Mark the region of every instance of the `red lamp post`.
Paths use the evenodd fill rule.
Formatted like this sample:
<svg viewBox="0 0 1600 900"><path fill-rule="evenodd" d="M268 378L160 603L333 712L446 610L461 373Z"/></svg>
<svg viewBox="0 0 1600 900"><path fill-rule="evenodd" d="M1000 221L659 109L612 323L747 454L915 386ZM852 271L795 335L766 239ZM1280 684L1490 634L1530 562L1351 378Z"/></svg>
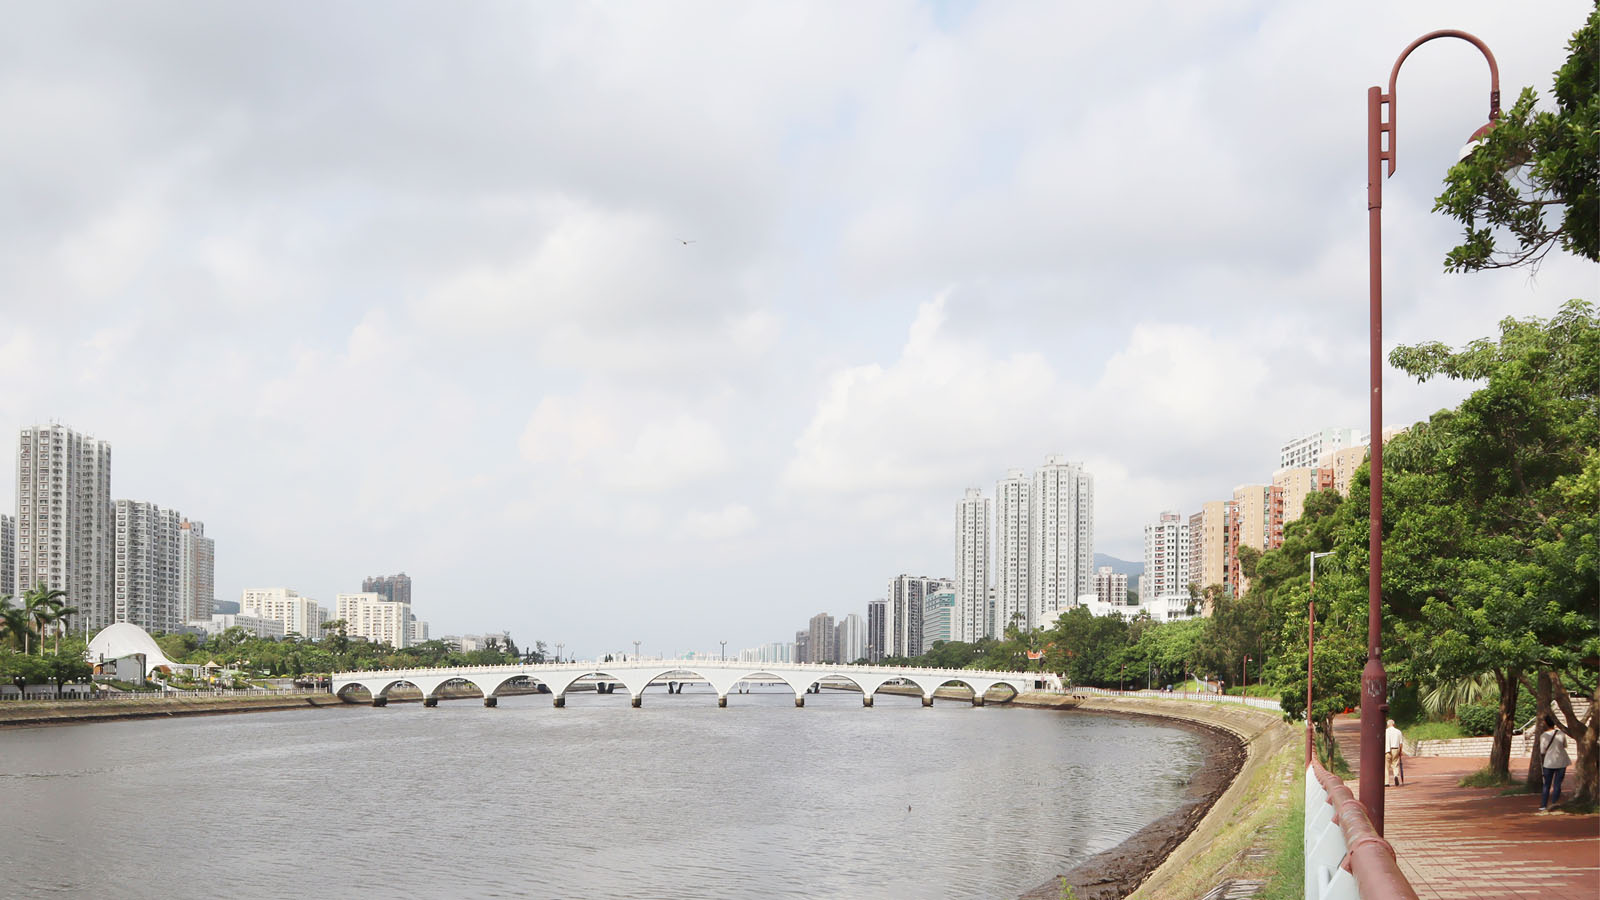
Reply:
<svg viewBox="0 0 1600 900"><path fill-rule="evenodd" d="M1488 61L1491 79L1489 123L1472 136L1481 136L1499 116L1500 98L1497 63L1486 45L1476 37L1463 31L1448 29L1428 33L1408 45L1397 59L1392 70L1386 94L1377 86L1368 88L1368 152L1370 419L1369 594L1368 657L1362 673L1359 799L1380 837L1384 827L1383 741L1384 723L1387 713L1387 676L1381 661L1382 596L1381 591L1382 535L1382 322L1381 215L1383 177L1392 176L1396 166L1397 117L1396 82L1401 65L1417 47L1435 39L1448 37L1463 39L1478 48ZM1387 174L1381 170L1386 160Z"/></svg>

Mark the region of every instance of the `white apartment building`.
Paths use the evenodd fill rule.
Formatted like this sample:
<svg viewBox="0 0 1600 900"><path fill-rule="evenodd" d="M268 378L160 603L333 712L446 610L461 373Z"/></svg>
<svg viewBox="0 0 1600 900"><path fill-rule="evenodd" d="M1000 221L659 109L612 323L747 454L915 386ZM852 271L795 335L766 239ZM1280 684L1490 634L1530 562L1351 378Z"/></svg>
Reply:
<svg viewBox="0 0 1600 900"><path fill-rule="evenodd" d="M291 588L268 588L246 589L241 592L240 607L241 613L281 622L285 634L294 633L307 640L314 641L321 640L324 634L324 624L328 619L328 610L320 606L314 599L302 596Z"/></svg>
<svg viewBox="0 0 1600 900"><path fill-rule="evenodd" d="M1190 520L1173 511L1163 511L1156 522L1145 525L1144 540L1144 571L1140 581L1141 602L1157 620L1173 618L1170 614L1174 600L1181 609L1186 609L1189 602L1189 584L1198 580L1190 573L1194 549L1190 534Z"/></svg>
<svg viewBox="0 0 1600 900"><path fill-rule="evenodd" d="M996 564L995 579L995 610L997 634L1003 636L1006 628L1015 623L1026 629L1034 627L1029 600L1030 580L1029 568L1032 480L1024 470L1012 469L996 486L994 527Z"/></svg>
<svg viewBox="0 0 1600 900"><path fill-rule="evenodd" d="M835 626L836 642L836 661L845 664L852 663L867 656L866 623L858 613L850 613L840 618Z"/></svg>
<svg viewBox="0 0 1600 900"><path fill-rule="evenodd" d="M213 614L215 605L214 540L205 536L203 522L185 520L180 524L179 541L179 601L183 622L207 619Z"/></svg>
<svg viewBox="0 0 1600 900"><path fill-rule="evenodd" d="M413 646L429 641L429 625L428 621L417 619L413 614L409 625L410 631L410 641Z"/></svg>
<svg viewBox="0 0 1600 900"><path fill-rule="evenodd" d="M471 652L488 649L489 640L493 640L498 648L503 649L507 647L512 639L508 631L498 633L487 633L474 635L470 634L457 636L447 635L441 639L445 642L454 644L459 652Z"/></svg>
<svg viewBox="0 0 1600 900"><path fill-rule="evenodd" d="M1030 589L1029 593L1030 625L1074 605L1078 595L1094 592L1093 543L1093 477L1078 463L1068 462L1063 456L1051 455L1034 474L1033 483L1029 567Z"/></svg>
<svg viewBox="0 0 1600 900"><path fill-rule="evenodd" d="M1359 429L1327 427L1290 440L1281 447L1278 469L1315 467L1323 454L1339 449L1361 445L1365 441L1362 433Z"/></svg>
<svg viewBox="0 0 1600 900"><path fill-rule="evenodd" d="M183 518L176 510L164 509L153 503L117 499L115 506L114 542L115 549L114 613L116 621L132 623L151 633L179 631L184 622L179 587L179 531Z"/></svg>
<svg viewBox="0 0 1600 900"><path fill-rule="evenodd" d="M21 428L17 454L16 559L14 581L5 591L19 596L38 583L65 593L67 603L79 611L68 623L69 630L97 630L115 622L114 577L115 558L113 501L110 490L111 448L108 442L84 436L66 427L52 424Z"/></svg>
<svg viewBox="0 0 1600 900"><path fill-rule="evenodd" d="M214 614L207 619L197 620L187 623L190 627L201 629L211 636L215 636L233 627L241 628L254 637L282 639L285 635L282 621L239 613L241 614Z"/></svg>
<svg viewBox="0 0 1600 900"><path fill-rule="evenodd" d="M386 643L397 649L410 646L410 603L389 601L383 594L372 592L337 594L335 618L345 620L350 636L364 638L375 643Z"/></svg>
<svg viewBox="0 0 1600 900"><path fill-rule="evenodd" d="M995 623L988 607L990 526L990 501L982 496L979 488L968 488L958 505L956 535L955 588L956 602L951 639L971 643L995 634Z"/></svg>
<svg viewBox="0 0 1600 900"><path fill-rule="evenodd" d="M1095 592L1098 601L1109 605L1128 606L1128 574L1115 572L1111 566L1102 566L1095 571Z"/></svg>
<svg viewBox="0 0 1600 900"><path fill-rule="evenodd" d="M16 519L12 515L0 514L0 594L11 594L16 584Z"/></svg>

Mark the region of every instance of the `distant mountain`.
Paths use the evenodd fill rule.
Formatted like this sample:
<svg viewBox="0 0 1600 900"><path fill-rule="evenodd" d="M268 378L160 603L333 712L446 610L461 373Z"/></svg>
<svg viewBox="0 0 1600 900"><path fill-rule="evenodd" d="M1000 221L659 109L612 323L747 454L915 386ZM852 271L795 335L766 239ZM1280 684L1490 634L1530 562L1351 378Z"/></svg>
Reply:
<svg viewBox="0 0 1600 900"><path fill-rule="evenodd" d="M1142 575L1144 567L1143 561L1135 562L1127 561L1096 552L1094 556L1094 564L1096 568L1106 566L1110 566L1116 573L1129 575L1131 583L1135 578Z"/></svg>

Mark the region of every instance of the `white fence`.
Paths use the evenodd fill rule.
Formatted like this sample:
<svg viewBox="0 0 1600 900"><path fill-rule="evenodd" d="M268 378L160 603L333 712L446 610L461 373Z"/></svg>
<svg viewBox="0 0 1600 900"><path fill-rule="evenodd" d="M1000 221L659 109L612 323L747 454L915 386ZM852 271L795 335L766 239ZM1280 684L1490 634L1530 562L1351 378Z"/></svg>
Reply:
<svg viewBox="0 0 1600 900"><path fill-rule="evenodd" d="M1099 696L1201 701L1216 703L1232 703L1281 712L1281 705L1279 701L1267 698L1202 692L1169 692L1148 690L1122 691L1088 687L1074 687L1066 690L1065 693Z"/></svg>
<svg viewBox="0 0 1600 900"><path fill-rule="evenodd" d="M1305 820L1304 831L1305 897L1309 900L1355 900L1360 897L1354 874L1341 867L1347 853L1345 837L1341 826L1335 821L1335 809L1327 793L1312 768L1308 766L1305 781Z"/></svg>

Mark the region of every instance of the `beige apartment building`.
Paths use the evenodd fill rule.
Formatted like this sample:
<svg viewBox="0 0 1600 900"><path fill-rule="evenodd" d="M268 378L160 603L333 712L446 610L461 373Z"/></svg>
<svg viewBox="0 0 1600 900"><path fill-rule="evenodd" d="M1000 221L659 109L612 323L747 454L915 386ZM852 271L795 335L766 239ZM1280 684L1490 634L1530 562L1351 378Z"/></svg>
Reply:
<svg viewBox="0 0 1600 900"><path fill-rule="evenodd" d="M1316 491L1332 489L1334 485L1334 472L1333 468L1304 467L1298 468L1281 469L1273 475L1273 485L1281 488L1283 497L1283 525L1295 521L1303 515L1306 497Z"/></svg>
<svg viewBox="0 0 1600 900"><path fill-rule="evenodd" d="M1235 502L1226 500L1208 502L1202 505L1201 511L1190 515L1188 535L1190 544L1189 579L1202 590L1213 585L1220 585L1227 594L1233 594L1234 576L1232 533L1235 515ZM1208 615L1212 612L1208 607L1203 614Z"/></svg>

